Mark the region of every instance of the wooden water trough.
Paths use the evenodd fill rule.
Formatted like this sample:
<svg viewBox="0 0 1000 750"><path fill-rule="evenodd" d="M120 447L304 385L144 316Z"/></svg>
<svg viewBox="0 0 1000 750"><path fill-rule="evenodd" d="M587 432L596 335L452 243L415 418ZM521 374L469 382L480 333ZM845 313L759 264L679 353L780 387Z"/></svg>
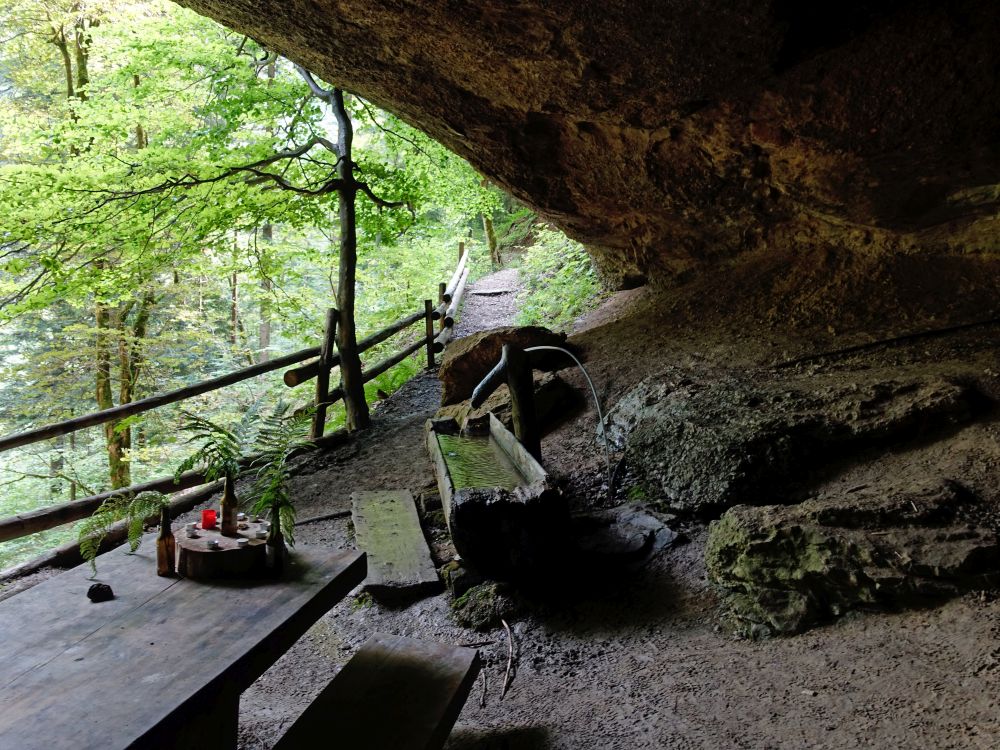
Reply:
<svg viewBox="0 0 1000 750"><path fill-rule="evenodd" d="M487 419L461 428L454 419L430 420L426 423L426 442L432 460L446 519L456 550L463 559L483 574L499 578L524 575L549 561L561 547L568 525L568 511L564 498L544 469L522 444L491 412Z"/></svg>

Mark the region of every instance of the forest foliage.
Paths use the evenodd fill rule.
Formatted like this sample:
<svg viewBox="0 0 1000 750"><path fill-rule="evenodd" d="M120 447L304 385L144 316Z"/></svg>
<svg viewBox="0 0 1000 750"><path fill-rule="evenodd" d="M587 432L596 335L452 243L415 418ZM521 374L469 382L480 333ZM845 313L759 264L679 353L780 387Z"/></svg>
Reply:
<svg viewBox="0 0 1000 750"><path fill-rule="evenodd" d="M161 393L318 343L326 308L336 304L337 194L328 189L337 158L326 145L336 137L334 120L292 64L247 38L164 0L0 0L0 351L0 434L8 434ZM483 216L514 227L515 205L460 159L409 125L357 97L346 97L354 124L356 169L375 195L406 207L389 210L372 201L358 200L357 326L361 336L421 307L455 266L457 242L466 241L482 269ZM180 408L167 407L114 424L0 454L0 517L170 474L191 450L178 435ZM182 406L221 424L235 425L252 404L307 401L310 393L288 391L274 374L196 398ZM75 534L67 527L0 545L0 568ZM420 366L412 359L367 386L373 400L377 391L392 392ZM372 363L399 346L392 340L364 356Z"/></svg>

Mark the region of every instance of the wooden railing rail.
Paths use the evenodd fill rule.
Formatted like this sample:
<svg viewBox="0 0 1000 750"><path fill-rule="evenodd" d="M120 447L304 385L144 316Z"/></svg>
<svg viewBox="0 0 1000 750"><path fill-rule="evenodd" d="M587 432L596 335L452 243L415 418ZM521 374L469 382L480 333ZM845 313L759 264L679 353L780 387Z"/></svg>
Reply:
<svg viewBox="0 0 1000 750"><path fill-rule="evenodd" d="M312 361L284 372L284 382L290 387L318 376L316 395L317 412L324 412L329 405L345 397L342 388L329 389L329 371L339 364L340 356L333 351L336 311L331 309L327 314L323 345L305 349L180 389L54 424L0 438L0 452L159 408L307 360ZM436 308L431 300L424 300L423 308L358 341L357 347L359 354L370 349L421 320L425 321L424 335L394 354L362 371L362 382L367 383L395 366L421 348L426 348L428 367L434 368L435 354L443 350L452 337L454 321L468 280L468 254L461 242L459 263L449 283L439 285L439 303ZM202 472L190 471L175 479L169 476L0 519L0 543L80 520L88 516L112 497L155 491L171 494L205 485L203 490L185 495L171 504L175 513L188 509L217 489L219 482L207 483ZM0 574L4 578L10 578L13 572L39 568L45 564L76 564L81 560L74 542L59 548L31 562ZM342 430L323 436L324 416L313 422L308 448L327 447L343 441L348 434ZM124 538L124 529L117 529L108 539L116 544ZM249 455L240 462L246 467L258 457ZM440 321L440 329L435 333L434 320Z"/></svg>
<svg viewBox="0 0 1000 750"><path fill-rule="evenodd" d="M364 352L424 318L425 312L421 310L399 320L359 341L356 348L360 354ZM305 382L317 376L320 368L320 362L318 358L298 367L287 370L283 375L283 379L286 386L293 387ZM340 355L333 354L331 361L331 367L339 365Z"/></svg>
<svg viewBox="0 0 1000 750"><path fill-rule="evenodd" d="M0 438L0 452L77 431L89 427L121 419L184 400L246 380L319 355L320 347L312 347L234 372L173 391L35 429Z"/></svg>

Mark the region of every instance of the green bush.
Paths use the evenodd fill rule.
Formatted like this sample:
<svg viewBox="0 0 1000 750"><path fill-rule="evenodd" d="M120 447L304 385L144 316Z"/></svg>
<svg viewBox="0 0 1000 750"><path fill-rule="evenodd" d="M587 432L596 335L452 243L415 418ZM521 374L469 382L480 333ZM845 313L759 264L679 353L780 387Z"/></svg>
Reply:
<svg viewBox="0 0 1000 750"><path fill-rule="evenodd" d="M574 320L595 305L601 290L599 281L591 260L583 246L555 230L545 228L538 232L535 244L521 256L520 273L525 289L519 297L518 322L523 325L543 325L555 329L571 327Z"/></svg>

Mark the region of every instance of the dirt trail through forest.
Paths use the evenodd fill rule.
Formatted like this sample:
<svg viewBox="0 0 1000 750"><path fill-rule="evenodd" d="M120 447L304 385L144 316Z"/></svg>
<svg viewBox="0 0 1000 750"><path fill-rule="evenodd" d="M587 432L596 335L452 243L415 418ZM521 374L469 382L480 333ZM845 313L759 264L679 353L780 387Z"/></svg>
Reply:
<svg viewBox="0 0 1000 750"><path fill-rule="evenodd" d="M718 593L707 583L704 561L705 527L695 524L683 529L687 542L660 553L638 571L612 574L600 584L567 574L513 626L519 669L505 700L498 699L508 654L503 630L475 634L454 623L446 593L397 609L352 596L333 609L285 656L242 696L240 747L266 749L370 635L378 631L456 644L482 641L488 692L484 708L480 706L478 685L465 707L446 748L534 749L539 748L992 748L1000 746L1000 602L989 591L966 596L933 608L896 614L856 613L799 636L755 642L734 638L720 625ZM301 518L348 509L351 491L406 487L417 493L434 482L422 438L423 421L436 410L440 391L435 375L424 373L376 407L373 428L348 445L302 462L293 488ZM580 325L579 341L604 398L613 401L660 362L669 361L695 370L764 362L794 355L809 342L767 341L743 331L679 333L641 313L646 291L619 294ZM590 408L572 417L544 439L544 461L551 472L565 477L573 503L599 497L603 472ZM888 469L902 475L927 461L965 461L962 444L1000 443L1000 429L993 422L965 427L945 446L921 444L890 452L884 462L848 473L850 481L864 482L866 473ZM471 293L458 325L460 334L511 323L516 304L513 292L491 296ZM350 520L345 518L301 526L295 537L302 543L352 547ZM507 271L481 279L470 291L516 288L516 273ZM337 720L330 720L331 744L336 742ZM566 380L582 388L576 374L565 372Z"/></svg>

